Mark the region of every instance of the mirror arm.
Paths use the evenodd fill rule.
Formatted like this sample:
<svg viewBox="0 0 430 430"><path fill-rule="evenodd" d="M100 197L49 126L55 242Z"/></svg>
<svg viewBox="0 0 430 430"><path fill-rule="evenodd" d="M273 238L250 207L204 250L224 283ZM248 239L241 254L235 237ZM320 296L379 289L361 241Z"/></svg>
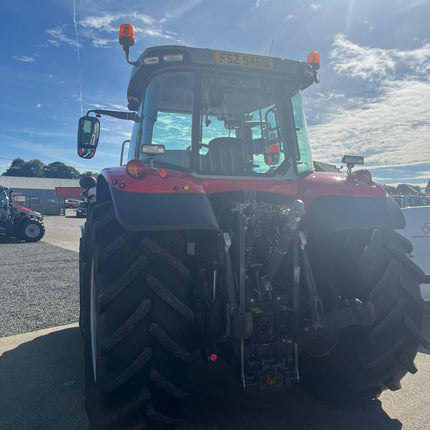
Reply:
<svg viewBox="0 0 430 430"><path fill-rule="evenodd" d="M141 122L142 118L138 116L135 112L130 112L114 111L108 110L94 109L92 110L88 110L87 113L87 117L92 112L96 114L97 118L101 115L105 115L125 120L130 120L136 122Z"/></svg>

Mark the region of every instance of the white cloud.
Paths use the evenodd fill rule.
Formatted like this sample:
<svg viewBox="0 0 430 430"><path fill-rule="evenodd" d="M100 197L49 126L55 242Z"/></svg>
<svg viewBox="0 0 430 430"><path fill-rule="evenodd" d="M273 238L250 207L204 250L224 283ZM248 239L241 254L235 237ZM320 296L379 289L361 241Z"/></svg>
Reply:
<svg viewBox="0 0 430 430"><path fill-rule="evenodd" d="M81 47L81 45L77 43L76 39L69 38L64 32L64 29L61 27L57 27L57 28L45 30L45 31L51 38L47 41L51 44L55 46L59 46L63 43L74 47Z"/></svg>
<svg viewBox="0 0 430 430"><path fill-rule="evenodd" d="M254 6L254 9L258 8L263 4L261 3L266 3L270 1L271 0L256 0L256 2Z"/></svg>
<svg viewBox="0 0 430 430"><path fill-rule="evenodd" d="M299 18L291 14L290 14L286 16L285 21L297 21L298 19Z"/></svg>
<svg viewBox="0 0 430 430"><path fill-rule="evenodd" d="M121 24L125 22L130 22L137 23L134 27L135 35L143 35L147 37L151 37L179 41L174 33L163 30L163 24L167 19L158 20L150 15L138 13L133 13L109 13L98 16L88 16L79 21L79 25L81 28L80 37L91 41L92 46L99 48L103 48L108 47L114 43L117 43L117 39L112 39L111 35L118 32Z"/></svg>
<svg viewBox="0 0 430 430"><path fill-rule="evenodd" d="M12 58L18 61L30 63L28 62L34 62L35 60L34 56L12 56Z"/></svg>
<svg viewBox="0 0 430 430"><path fill-rule="evenodd" d="M430 44L427 44L420 48L407 51L403 51L396 49L387 49L373 48L360 46L350 41L342 34L336 34L332 49L329 54L332 67L337 73L367 80L376 80L407 71L416 75L425 76L430 72Z"/></svg>
<svg viewBox="0 0 430 430"><path fill-rule="evenodd" d="M366 155L366 166L379 170L396 168L390 173L394 176L400 174L399 167L405 167L412 178L421 179L422 173L430 167L430 117L428 111L428 101L430 97L430 81L427 76L430 62L430 45L425 45L420 48L411 50L382 49L359 46L348 40L342 35L337 35L329 55L333 69L341 79L339 84L344 86L324 95L317 93L315 97L328 106L326 113L318 118L318 124L311 126L309 132L313 145L313 152L315 159L337 163L344 153L361 154Z"/></svg>
<svg viewBox="0 0 430 430"><path fill-rule="evenodd" d="M84 18L79 21L79 25L85 28L100 30L110 32L114 32L119 30L111 24L120 18L122 14L107 14L102 16L92 16Z"/></svg>
<svg viewBox="0 0 430 430"><path fill-rule="evenodd" d="M108 45L113 41L111 40L104 39L98 38L94 38L91 42L92 46L96 47L97 48L107 48L109 47Z"/></svg>
<svg viewBox="0 0 430 430"><path fill-rule="evenodd" d="M39 109L42 107L42 104L38 103L37 105L36 103L36 108Z"/></svg>
<svg viewBox="0 0 430 430"><path fill-rule="evenodd" d="M176 7L170 9L166 16L159 22L163 23L169 20L173 20L181 17L192 10L203 2L205 0L187 0L189 1L176 2ZM264 0L262 1L266 1L268 0ZM258 3L259 0L257 0Z"/></svg>
<svg viewBox="0 0 430 430"><path fill-rule="evenodd" d="M321 7L321 5L316 3L312 3L308 6L314 11L316 11L320 9Z"/></svg>

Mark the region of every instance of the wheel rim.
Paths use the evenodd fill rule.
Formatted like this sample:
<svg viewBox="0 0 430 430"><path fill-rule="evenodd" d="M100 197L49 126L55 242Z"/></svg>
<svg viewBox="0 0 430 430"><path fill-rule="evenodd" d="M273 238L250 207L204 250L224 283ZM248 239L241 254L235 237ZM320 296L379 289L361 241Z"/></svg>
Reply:
<svg viewBox="0 0 430 430"><path fill-rule="evenodd" d="M37 224L31 223L25 227L25 233L26 237L33 239L39 236L40 232L40 228Z"/></svg>
<svg viewBox="0 0 430 430"><path fill-rule="evenodd" d="M96 382L97 358L97 339L96 334L97 336L96 325L96 294L95 287L94 264L94 260L92 260L91 274L90 295L90 326L91 348L92 364L93 370L93 374L94 382Z"/></svg>

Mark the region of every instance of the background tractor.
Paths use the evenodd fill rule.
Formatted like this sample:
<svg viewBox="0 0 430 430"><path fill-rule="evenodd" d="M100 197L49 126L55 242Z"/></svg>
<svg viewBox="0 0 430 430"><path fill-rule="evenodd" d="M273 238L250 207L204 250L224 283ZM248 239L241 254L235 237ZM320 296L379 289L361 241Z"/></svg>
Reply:
<svg viewBox="0 0 430 430"><path fill-rule="evenodd" d="M34 242L38 241L44 236L45 230L43 222L43 216L39 213L13 203L12 196L12 192L5 187L0 186L0 233L30 242Z"/></svg>
<svg viewBox="0 0 430 430"><path fill-rule="evenodd" d="M81 327L84 337L86 373L86 407L92 429L169 428L182 420L181 399L189 395L187 369L199 349L204 360L215 361L220 357L234 368L245 391L258 392L282 390L299 381L316 394L337 400L375 398L383 389L397 390L405 373L415 373L414 359L419 345L426 342L421 333L422 316L426 308L418 290L424 274L409 258L411 243L394 231L405 226L401 210L366 170L351 171L355 164L362 164L362 157L344 156L348 174L314 172L300 92L318 80L319 55L311 52L307 62L181 46L160 46L149 48L134 62L129 60L128 49L134 42L132 26L122 24L119 38L133 70L127 91L130 112L91 111L79 121L78 153L81 158L92 158L97 150L100 126L97 116L106 115L134 121L127 165L103 170L96 181L88 177L82 185L91 195L80 251Z"/></svg>

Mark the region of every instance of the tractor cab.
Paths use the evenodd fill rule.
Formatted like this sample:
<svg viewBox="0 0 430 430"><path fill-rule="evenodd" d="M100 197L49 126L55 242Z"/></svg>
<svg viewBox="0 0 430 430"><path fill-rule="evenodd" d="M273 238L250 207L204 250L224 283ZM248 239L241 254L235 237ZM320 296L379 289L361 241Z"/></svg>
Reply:
<svg viewBox="0 0 430 430"><path fill-rule="evenodd" d="M160 46L148 48L134 63L128 59L128 49L135 42L127 36L119 36L126 53L127 61L134 66L128 89L128 107L132 112L123 118L135 120L127 160L140 160L151 165L186 172L195 176L215 176L287 179L293 180L314 170L301 98L301 90L318 81L319 58L317 53L312 53L306 62L254 55L180 46ZM79 123L78 154L84 158L92 158L96 150L100 129L98 119L87 114ZM106 111L93 111L97 114L114 115Z"/></svg>
<svg viewBox="0 0 430 430"><path fill-rule="evenodd" d="M129 108L137 111L142 121L135 124L129 151L129 159L138 158L146 162L152 154L142 153L142 145L164 145L165 151L155 156L154 164L203 175L238 177L286 177L291 179L312 170L313 166L300 94L300 90L313 82L315 73L312 67L306 63L274 58L176 46L163 46L148 49L137 62L128 89Z"/></svg>

